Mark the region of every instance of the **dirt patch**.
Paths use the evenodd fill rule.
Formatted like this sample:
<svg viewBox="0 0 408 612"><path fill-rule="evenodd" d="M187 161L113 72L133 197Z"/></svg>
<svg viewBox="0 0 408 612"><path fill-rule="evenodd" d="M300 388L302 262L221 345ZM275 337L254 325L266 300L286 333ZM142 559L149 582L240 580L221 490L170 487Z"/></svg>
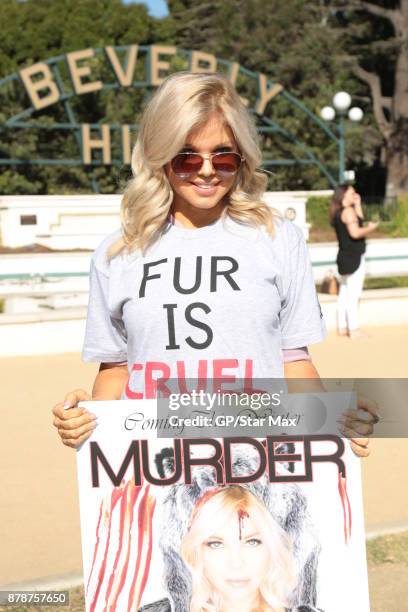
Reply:
<svg viewBox="0 0 408 612"><path fill-rule="evenodd" d="M367 553L371 612L392 612L407 609L408 589L407 579L408 567L408 531L400 534L379 537L367 542Z"/></svg>
<svg viewBox="0 0 408 612"><path fill-rule="evenodd" d="M369 567L370 608L371 612L401 612L407 609L408 591L407 578L408 566L400 564L381 564Z"/></svg>

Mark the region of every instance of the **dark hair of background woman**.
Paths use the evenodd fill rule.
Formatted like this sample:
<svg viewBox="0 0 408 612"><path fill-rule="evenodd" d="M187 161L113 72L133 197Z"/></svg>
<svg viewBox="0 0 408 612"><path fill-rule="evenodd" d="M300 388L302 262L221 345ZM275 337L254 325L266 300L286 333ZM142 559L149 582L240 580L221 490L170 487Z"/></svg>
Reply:
<svg viewBox="0 0 408 612"><path fill-rule="evenodd" d="M337 211L342 209L342 203L344 196L350 185L345 183L339 185L335 188L329 207L329 220L331 225L334 226L335 215Z"/></svg>

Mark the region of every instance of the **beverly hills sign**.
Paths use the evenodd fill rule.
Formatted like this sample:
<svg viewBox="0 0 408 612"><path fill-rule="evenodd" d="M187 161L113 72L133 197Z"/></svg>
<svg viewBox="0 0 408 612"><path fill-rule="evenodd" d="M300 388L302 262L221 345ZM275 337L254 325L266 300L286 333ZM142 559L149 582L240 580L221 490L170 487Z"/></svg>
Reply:
<svg viewBox="0 0 408 612"><path fill-rule="evenodd" d="M0 166L16 167L24 165L86 166L88 170L100 166L116 166L120 168L130 164L132 144L138 129L137 120L152 92L168 74L182 70L197 72L219 72L225 75L236 88L245 105L255 115L258 132L265 137L269 154L264 155L263 166L316 165L332 187L337 181L333 168L300 136L291 132L280 117L295 117L304 134L318 135L321 130L341 153L342 137L278 82L272 82L265 74L247 69L237 62L221 59L203 51L179 49L174 46L133 44L129 46L81 49L35 63L0 79L0 103L5 117L0 125L5 134L13 132L0 153ZM29 138L24 138L31 130L48 131L46 137L37 138L34 148ZM280 158L277 152L288 150L288 144L292 153L291 158ZM118 92L117 100L108 93L110 89ZM20 157L13 156L14 151L20 151ZM14 115L6 113L12 107ZM17 131L24 132L21 139ZM279 149L278 141L285 145ZM104 111L110 119L103 118ZM35 155L26 152L35 150ZM13 146L17 139L19 146Z"/></svg>
<svg viewBox="0 0 408 612"><path fill-rule="evenodd" d="M114 81L113 86L119 88L145 87L152 88L159 86L167 75L174 71L174 61L180 56L182 68L194 72L224 72L235 87L239 76L241 82L249 80L253 82L249 88L255 92L255 98L242 97L243 102L259 115L263 115L268 104L272 99L283 91L282 85L269 82L265 74L252 72L242 69L238 63L218 60L214 55L200 51L182 51L173 46L153 45L147 47L134 44L125 48L105 47L102 51L89 48L71 52L63 56L70 78L72 90L68 93L58 77L53 60L38 62L19 71L19 77L32 105L32 113L46 109L56 104L65 103L72 95L79 96L102 91L106 86L112 87L112 83L105 83L93 75L97 55L105 61L111 70ZM93 164L95 151L100 151L99 158L103 165L112 165L112 127L119 128L108 124L94 125L87 123L76 125L80 133L82 163L86 165ZM131 125L121 125L121 163L130 164L131 144Z"/></svg>

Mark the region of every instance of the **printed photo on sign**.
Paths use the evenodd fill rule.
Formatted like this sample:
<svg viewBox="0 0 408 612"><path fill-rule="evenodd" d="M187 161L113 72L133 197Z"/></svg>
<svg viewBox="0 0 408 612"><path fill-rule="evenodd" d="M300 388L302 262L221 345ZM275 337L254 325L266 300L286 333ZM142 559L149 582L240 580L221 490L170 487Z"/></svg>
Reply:
<svg viewBox="0 0 408 612"><path fill-rule="evenodd" d="M359 461L351 452L348 441L334 436L311 436L292 442L289 436L260 439L247 437L179 439L175 438L157 439L157 432L145 432L145 438L138 438L124 426L134 407L133 401L92 402L92 411L98 416L99 426L77 453L86 609L92 612L107 610L129 611L182 612L224 611L233 609L278 612L343 612L347 610L369 611L360 471ZM142 401L145 413L154 414L156 401Z"/></svg>

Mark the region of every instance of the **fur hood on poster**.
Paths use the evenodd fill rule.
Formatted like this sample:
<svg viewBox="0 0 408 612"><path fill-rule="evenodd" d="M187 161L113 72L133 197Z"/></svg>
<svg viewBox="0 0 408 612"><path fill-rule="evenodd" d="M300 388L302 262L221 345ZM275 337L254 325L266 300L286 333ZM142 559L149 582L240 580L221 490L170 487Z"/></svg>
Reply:
<svg viewBox="0 0 408 612"><path fill-rule="evenodd" d="M163 585L169 598L144 606L142 610L148 612L188 612L190 606L191 588L191 575L180 555L181 542L188 529L195 504L207 493L219 486L215 481L213 468L205 466L193 469L193 480L191 485L179 484L169 487L162 506L160 537L160 547L163 555L164 575ZM297 484L279 483L270 484L266 474L257 481L243 485L263 503L276 521L290 537L293 542L293 549L296 572L296 587L290 603L290 612L317 612L316 603L316 583L317 567L320 548L308 512L306 499ZM244 453L241 449L232 453L232 470L234 476L246 475L256 470L258 460L255 453L248 448ZM156 455L156 464L159 472L165 475L171 474L173 466L172 454L169 448ZM285 444L280 452L286 452Z"/></svg>

